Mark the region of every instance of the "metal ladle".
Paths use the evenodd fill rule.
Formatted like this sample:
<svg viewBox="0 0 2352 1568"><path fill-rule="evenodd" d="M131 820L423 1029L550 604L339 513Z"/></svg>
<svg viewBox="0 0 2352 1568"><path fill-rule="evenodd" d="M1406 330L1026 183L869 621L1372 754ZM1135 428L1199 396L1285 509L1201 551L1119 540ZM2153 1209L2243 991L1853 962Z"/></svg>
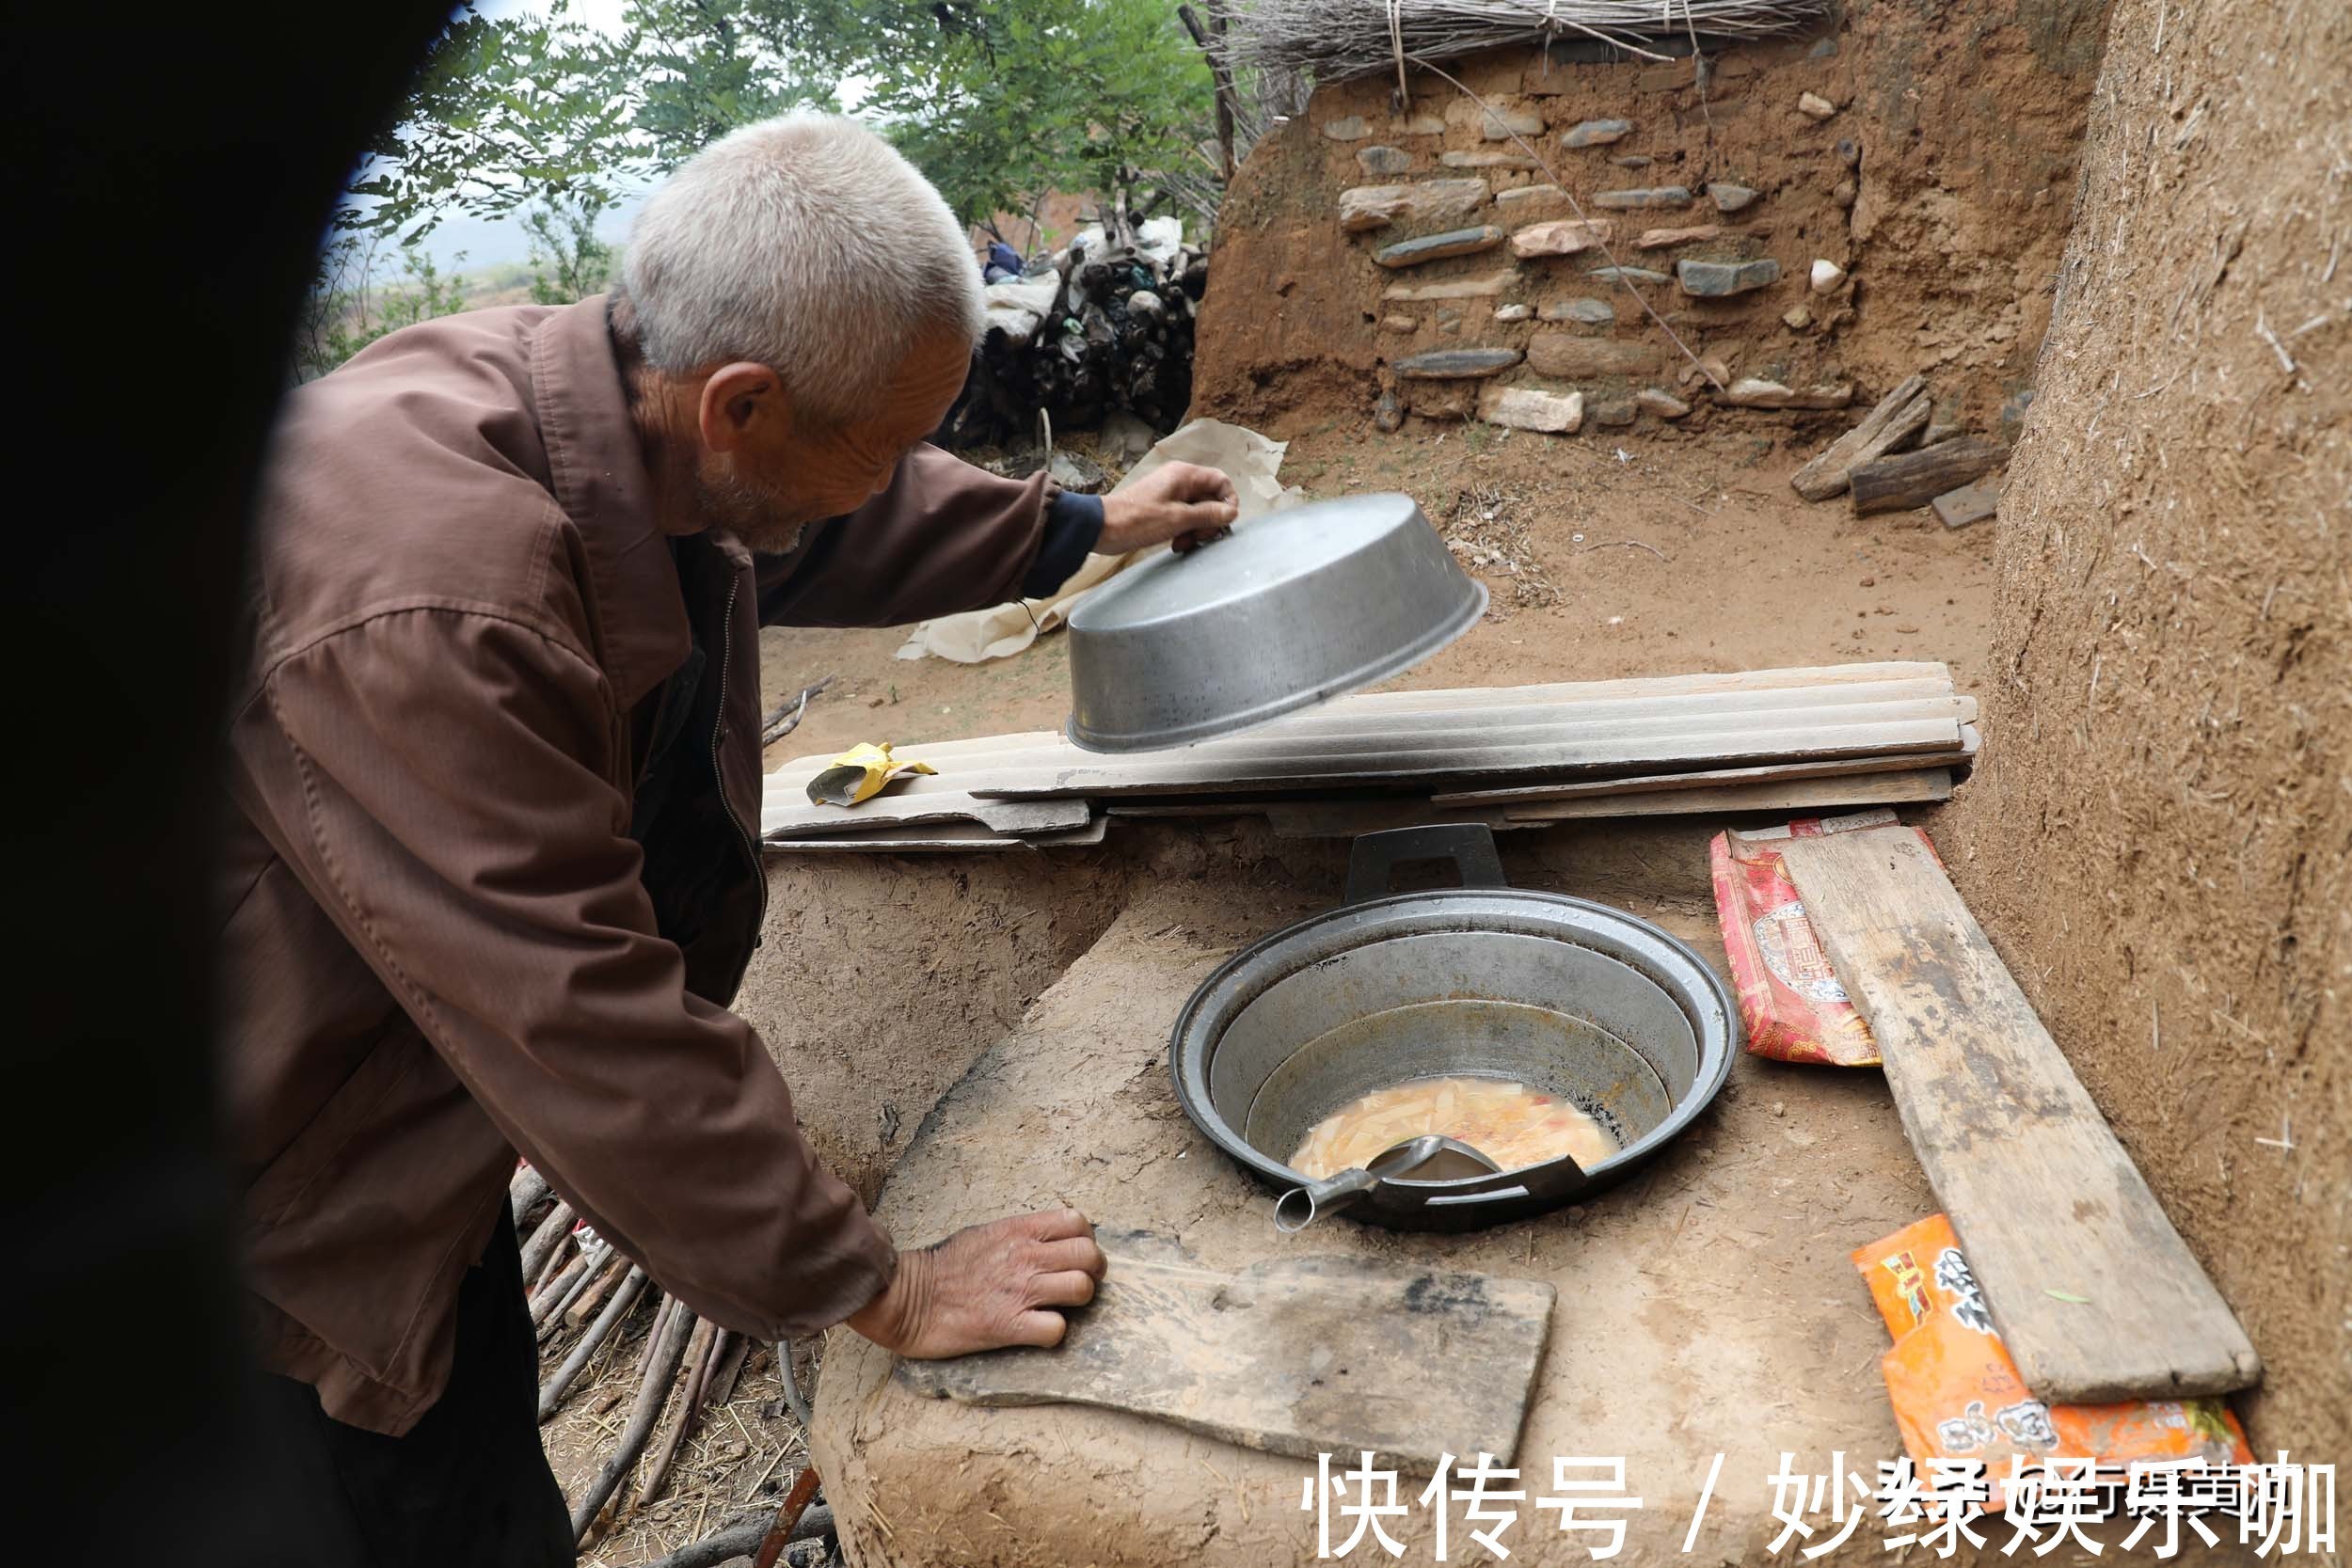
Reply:
<svg viewBox="0 0 2352 1568"><path fill-rule="evenodd" d="M1454 1180L1497 1173L1501 1166L1474 1147L1444 1135L1425 1134L1391 1147L1361 1166L1352 1167L1323 1180L1308 1182L1284 1194L1276 1205L1275 1223L1279 1231L1293 1235L1311 1225L1318 1217L1348 1206L1386 1180L1399 1179L1410 1174L1422 1180Z"/></svg>

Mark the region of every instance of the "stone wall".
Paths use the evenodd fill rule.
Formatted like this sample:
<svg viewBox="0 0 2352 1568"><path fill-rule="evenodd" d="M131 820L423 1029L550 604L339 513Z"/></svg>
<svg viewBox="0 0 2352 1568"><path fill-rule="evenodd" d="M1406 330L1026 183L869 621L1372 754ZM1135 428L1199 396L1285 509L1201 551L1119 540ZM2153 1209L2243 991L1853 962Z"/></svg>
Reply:
<svg viewBox="0 0 2352 1568"><path fill-rule="evenodd" d="M1392 76L1325 86L1299 119L1261 141L1228 195L1200 326L1195 409L1275 429L1344 409L1397 419L1471 415L1552 430L1708 423L1718 408L1836 408L1922 371L1932 373L1943 421L1991 430L2016 420L2046 316L2104 8L2099 0L2011 0L1970 8L1857 4L1823 37L1729 48L1707 61L1615 58L1584 42L1498 51L1446 65L1481 103L1428 71L1399 107ZM1704 360L1731 395L1709 385L1692 356Z"/></svg>
<svg viewBox="0 0 2352 1568"><path fill-rule="evenodd" d="M2240 1402L2259 1450L2352 1461L2352 13L2338 0L2295 0L2252 11L2120 0L2090 123L2080 202L2031 412L2002 498L1997 560L2001 579L1981 767L1935 830L1964 892L2161 1200L2243 1320L2266 1365L2265 1389Z"/></svg>

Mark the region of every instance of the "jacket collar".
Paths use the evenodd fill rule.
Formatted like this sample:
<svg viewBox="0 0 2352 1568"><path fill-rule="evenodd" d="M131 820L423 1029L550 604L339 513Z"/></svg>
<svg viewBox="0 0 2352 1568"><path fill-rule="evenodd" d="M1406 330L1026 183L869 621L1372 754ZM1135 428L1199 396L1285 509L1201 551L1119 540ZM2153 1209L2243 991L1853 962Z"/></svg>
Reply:
<svg viewBox="0 0 2352 1568"><path fill-rule="evenodd" d="M608 325L608 296L598 295L552 311L536 332L531 363L533 392L555 499L584 540L599 657L622 711L627 712L678 668L691 645L687 609L670 544L655 523L652 488Z"/></svg>

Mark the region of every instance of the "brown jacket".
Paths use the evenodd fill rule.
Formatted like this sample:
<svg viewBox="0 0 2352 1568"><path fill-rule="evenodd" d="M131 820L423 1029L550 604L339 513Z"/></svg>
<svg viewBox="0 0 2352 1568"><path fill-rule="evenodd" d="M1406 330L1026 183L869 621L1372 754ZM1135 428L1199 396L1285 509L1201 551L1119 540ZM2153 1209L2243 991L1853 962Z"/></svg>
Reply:
<svg viewBox="0 0 2352 1568"><path fill-rule="evenodd" d="M791 1100L758 1037L726 1010L757 937L766 889L753 839L760 811L758 622L882 626L1007 600L1030 582L1054 499L1043 480L1002 481L927 446L909 455L887 492L857 514L814 528L790 557L755 559L730 538L659 533L602 302L479 311L400 332L293 395L275 442L249 582L250 654L228 721L226 778L231 800L221 904L227 1127L245 1192L244 1243L266 1365L316 1386L332 1416L396 1434L431 1408L449 1374L456 1286L498 1223L517 1150L604 1236L701 1315L765 1339L809 1331L850 1315L888 1281L896 1255L851 1192L818 1164L796 1129Z"/></svg>

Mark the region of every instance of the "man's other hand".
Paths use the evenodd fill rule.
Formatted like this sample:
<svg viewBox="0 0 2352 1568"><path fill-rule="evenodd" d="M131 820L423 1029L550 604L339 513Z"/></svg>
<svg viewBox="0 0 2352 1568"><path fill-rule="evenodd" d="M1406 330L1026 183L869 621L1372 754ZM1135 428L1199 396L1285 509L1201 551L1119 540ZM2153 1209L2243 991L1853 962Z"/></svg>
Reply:
<svg viewBox="0 0 2352 1568"><path fill-rule="evenodd" d="M1054 1346L1063 1338L1067 1321L1057 1308L1083 1305L1091 1299L1107 1264L1087 1218L1073 1210L1022 1214L966 1228L931 1246L900 1253L895 1279L872 1302L848 1320L849 1326L868 1339L911 1359L939 1358L1015 1345Z"/></svg>
<svg viewBox="0 0 2352 1568"><path fill-rule="evenodd" d="M1237 498L1230 479L1216 469L1183 462L1168 462L1120 491L1104 497L1104 524L1096 552L1114 556L1168 541L1180 554L1220 534L1232 526L1237 515Z"/></svg>

